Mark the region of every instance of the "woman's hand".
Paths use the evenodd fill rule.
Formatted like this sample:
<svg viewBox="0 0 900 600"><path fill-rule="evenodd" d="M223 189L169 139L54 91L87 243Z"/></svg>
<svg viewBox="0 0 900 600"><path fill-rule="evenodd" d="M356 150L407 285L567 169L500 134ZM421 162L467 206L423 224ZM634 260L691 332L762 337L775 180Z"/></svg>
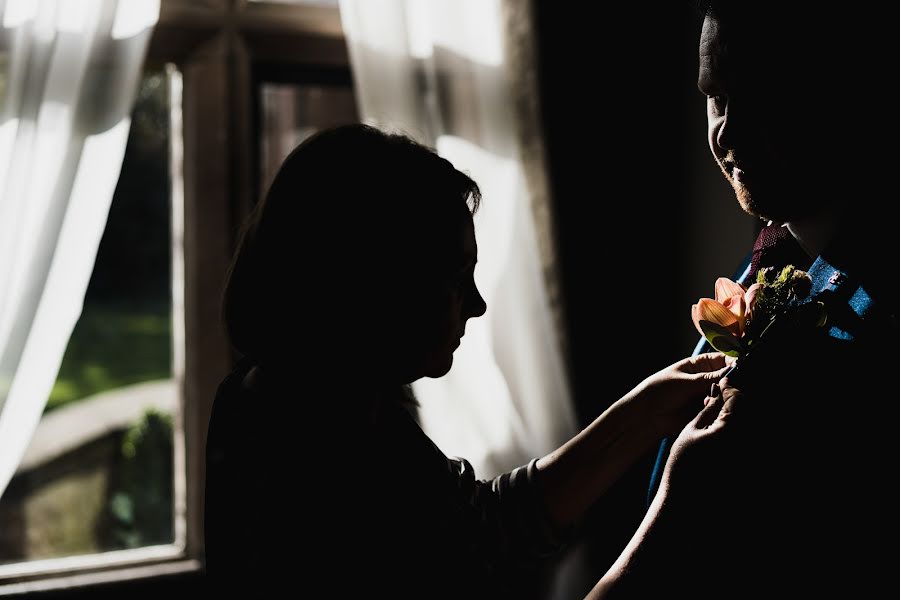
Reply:
<svg viewBox="0 0 900 600"><path fill-rule="evenodd" d="M566 526L581 518L585 510L597 500L621 474L650 449L658 445L660 437L677 432L702 405L701 400L713 381L718 381L728 368L723 355L708 354L680 361L648 378L623 398L614 403L589 426L560 448L539 460L537 466L541 476L544 499L552 518L557 525Z"/></svg>
<svg viewBox="0 0 900 600"><path fill-rule="evenodd" d="M705 393L709 391L711 384L719 381L729 369L733 361L718 353L707 353L681 360L647 378L619 401L626 405L635 422L634 427L653 427L655 437L659 438L677 434L702 406L701 401Z"/></svg>
<svg viewBox="0 0 900 600"><path fill-rule="evenodd" d="M682 490L693 498L704 495L705 482L721 482L720 472L729 467L729 445L734 442L736 425L734 421L735 410L741 402L742 394L739 389L731 387L727 378L717 384L713 384L709 395L705 400L705 407L681 432L672 447L661 482L667 496L678 495Z"/></svg>
<svg viewBox="0 0 900 600"><path fill-rule="evenodd" d="M721 536L729 536L729 530L718 523L710 527L704 526L710 520L711 510L727 510L730 490L726 478L722 477L723 469L728 469L732 456L728 447L738 439L735 433L739 426L734 420L735 410L741 399L741 391L729 386L727 378L714 385L703 409L682 431L673 445L659 489L640 526L619 558L588 595L586 600L621 598L654 597L667 590L687 589L697 575L692 569L698 560L720 548ZM709 556L711 560L723 557Z"/></svg>

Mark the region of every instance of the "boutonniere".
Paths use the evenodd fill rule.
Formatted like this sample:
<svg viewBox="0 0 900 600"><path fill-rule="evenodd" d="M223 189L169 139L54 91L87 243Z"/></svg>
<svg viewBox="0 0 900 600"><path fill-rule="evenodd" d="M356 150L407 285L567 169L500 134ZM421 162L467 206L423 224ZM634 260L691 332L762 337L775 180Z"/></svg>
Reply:
<svg viewBox="0 0 900 600"><path fill-rule="evenodd" d="M772 268L761 269L757 275L757 281L747 288L726 278L719 278L715 285L715 299L702 298L692 308L692 319L697 329L716 350L743 361L772 339L783 337L785 333L806 328L824 326L827 319L824 303L816 301L803 302L809 295L812 283L808 273L789 265L779 271Z"/></svg>

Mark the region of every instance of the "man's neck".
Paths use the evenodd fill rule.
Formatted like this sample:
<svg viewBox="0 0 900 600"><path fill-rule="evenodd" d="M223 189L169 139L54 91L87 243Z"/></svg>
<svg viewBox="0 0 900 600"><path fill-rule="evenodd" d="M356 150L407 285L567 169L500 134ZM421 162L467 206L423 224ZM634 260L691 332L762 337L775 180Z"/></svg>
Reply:
<svg viewBox="0 0 900 600"><path fill-rule="evenodd" d="M786 224L787 228L806 253L812 258L819 256L831 240L835 232L838 221L838 210L834 207L829 207L815 215L807 218L791 221Z"/></svg>

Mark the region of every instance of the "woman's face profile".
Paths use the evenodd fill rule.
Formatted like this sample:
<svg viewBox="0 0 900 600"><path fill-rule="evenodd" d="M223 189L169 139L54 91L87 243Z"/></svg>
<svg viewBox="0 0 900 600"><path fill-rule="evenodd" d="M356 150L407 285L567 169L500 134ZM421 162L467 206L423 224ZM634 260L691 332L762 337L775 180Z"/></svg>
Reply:
<svg viewBox="0 0 900 600"><path fill-rule="evenodd" d="M436 378L445 375L452 366L454 351L459 347L469 318L482 316L486 310L486 304L474 281L474 271L477 261L477 249L472 218L467 215L459 236L459 244L455 253L454 267L442 274L431 288L421 314L419 344L421 363L414 378L427 377Z"/></svg>

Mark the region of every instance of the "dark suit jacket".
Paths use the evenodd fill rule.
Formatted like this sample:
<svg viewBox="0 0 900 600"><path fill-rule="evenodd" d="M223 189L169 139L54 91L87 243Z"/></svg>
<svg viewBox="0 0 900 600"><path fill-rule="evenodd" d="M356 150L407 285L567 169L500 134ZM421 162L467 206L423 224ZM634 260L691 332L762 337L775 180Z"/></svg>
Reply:
<svg viewBox="0 0 900 600"><path fill-rule="evenodd" d="M746 395L736 422L736 441L698 487L695 515L685 517L678 544L659 556L658 577L637 594L690 592L693 597L776 597L828 593L830 597L874 597L892 577L891 553L884 547L894 539L896 495L890 482L894 467L894 404L898 398L897 375L900 362L895 295L885 281L897 278L887 266L893 262L883 255L865 258L858 246L839 239L808 268L814 284L808 301L821 301L827 306L828 322L822 329L807 328L758 354L738 379ZM663 441L650 490L652 498L668 454L668 442ZM722 504L709 505L701 494L706 485L716 485L715 498L727 498Z"/></svg>

